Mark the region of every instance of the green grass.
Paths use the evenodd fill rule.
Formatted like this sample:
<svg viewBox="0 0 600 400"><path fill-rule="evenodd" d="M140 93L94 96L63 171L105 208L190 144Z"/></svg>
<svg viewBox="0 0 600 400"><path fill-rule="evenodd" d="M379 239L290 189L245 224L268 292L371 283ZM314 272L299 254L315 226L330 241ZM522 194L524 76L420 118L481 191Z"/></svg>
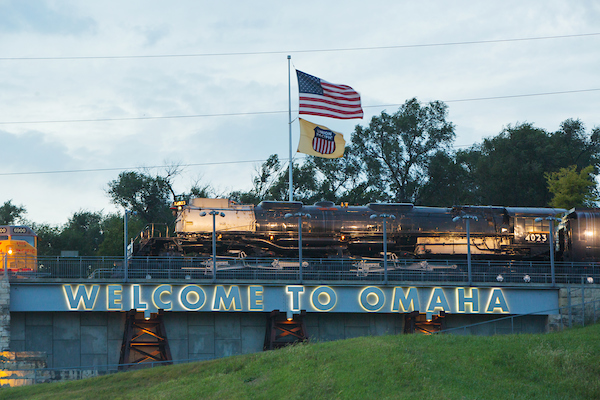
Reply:
<svg viewBox="0 0 600 400"><path fill-rule="evenodd" d="M600 324L543 335L512 335L488 337L445 335L428 336L406 335L361 338L332 342L292 346L280 350L197 363L154 368L65 383L43 384L29 387L0 389L0 399L194 399L198 398L217 399L446 399L600 399Z"/></svg>

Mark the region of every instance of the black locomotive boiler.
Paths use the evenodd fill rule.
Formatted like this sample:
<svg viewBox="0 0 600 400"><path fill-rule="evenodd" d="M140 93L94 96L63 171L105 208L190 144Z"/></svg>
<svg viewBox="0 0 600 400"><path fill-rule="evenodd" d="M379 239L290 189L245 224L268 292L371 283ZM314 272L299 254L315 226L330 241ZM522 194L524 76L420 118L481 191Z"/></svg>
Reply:
<svg viewBox="0 0 600 400"><path fill-rule="evenodd" d="M176 203L175 210L176 217L174 235L153 235L150 230L144 231L134 249L135 255L211 255L213 229L216 235L217 254L222 256L243 254L259 257L297 257L299 224L301 224L303 256L308 257L353 257L382 257L384 232L387 239L387 253L400 258L449 258L467 255L467 224L471 240L470 252L474 258L536 260L549 259L550 248L558 250L556 256L560 259L563 253L571 260L598 258L600 247L588 248L584 256L580 244L582 238L592 239L589 233L574 233L572 228L581 226L581 214L575 211L568 213L564 209L479 206L460 206L449 208L416 206L412 204L373 203L363 206L336 205L331 202L318 202L311 206L296 202L264 201L257 205L239 205L227 199L194 198L188 203ZM565 215L558 238L562 241L560 246L550 245L550 219ZM589 226L595 226L599 216L596 211L588 211Z"/></svg>

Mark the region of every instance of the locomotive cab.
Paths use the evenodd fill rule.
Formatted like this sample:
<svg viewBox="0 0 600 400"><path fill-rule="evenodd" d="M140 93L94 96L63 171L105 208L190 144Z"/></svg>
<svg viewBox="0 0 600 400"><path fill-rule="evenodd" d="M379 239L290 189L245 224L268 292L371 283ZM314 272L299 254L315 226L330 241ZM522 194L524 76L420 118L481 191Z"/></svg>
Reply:
<svg viewBox="0 0 600 400"><path fill-rule="evenodd" d="M26 226L0 226L0 268L15 271L37 271L37 236L33 230Z"/></svg>
<svg viewBox="0 0 600 400"><path fill-rule="evenodd" d="M600 241L598 235L600 235L600 209L585 209L573 208L563 218L559 228L559 253L564 261L573 261L582 262L600 260Z"/></svg>

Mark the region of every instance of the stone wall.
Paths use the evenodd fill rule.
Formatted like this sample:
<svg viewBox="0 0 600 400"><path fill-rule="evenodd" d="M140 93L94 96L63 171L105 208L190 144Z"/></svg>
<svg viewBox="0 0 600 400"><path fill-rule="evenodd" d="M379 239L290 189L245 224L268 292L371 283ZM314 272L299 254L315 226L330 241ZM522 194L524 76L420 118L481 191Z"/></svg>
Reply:
<svg viewBox="0 0 600 400"><path fill-rule="evenodd" d="M600 287L597 285L576 285L564 287L559 290L559 303L560 313L558 314L549 316L549 322L548 331L558 330L575 325L585 325L597 321L600 317Z"/></svg>
<svg viewBox="0 0 600 400"><path fill-rule="evenodd" d="M4 351L9 349L10 341L10 309L9 311L10 303L10 284L5 273L0 280L0 351Z"/></svg>
<svg viewBox="0 0 600 400"><path fill-rule="evenodd" d="M0 387L5 386L12 386L10 387L29 385L40 382L37 378L42 369L46 368L46 355L42 352L11 352L5 351L0 353Z"/></svg>

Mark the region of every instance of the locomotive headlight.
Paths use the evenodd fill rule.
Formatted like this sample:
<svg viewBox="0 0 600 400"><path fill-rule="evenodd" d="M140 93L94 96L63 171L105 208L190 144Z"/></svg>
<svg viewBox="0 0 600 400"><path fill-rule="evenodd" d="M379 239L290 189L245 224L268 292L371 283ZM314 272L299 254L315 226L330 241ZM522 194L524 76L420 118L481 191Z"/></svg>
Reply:
<svg viewBox="0 0 600 400"><path fill-rule="evenodd" d="M273 235L269 235L269 240L272 241L274 240L274 236Z"/></svg>
<svg viewBox="0 0 600 400"><path fill-rule="evenodd" d="M344 241L346 239L345 236L346 235L341 235L340 237L340 241Z"/></svg>
<svg viewBox="0 0 600 400"><path fill-rule="evenodd" d="M13 250L12 248L8 248L7 253L8 255L12 255L13 254Z"/></svg>
<svg viewBox="0 0 600 400"><path fill-rule="evenodd" d="M590 230L585 230L584 233L585 236L589 238L593 236L594 236L594 232Z"/></svg>

